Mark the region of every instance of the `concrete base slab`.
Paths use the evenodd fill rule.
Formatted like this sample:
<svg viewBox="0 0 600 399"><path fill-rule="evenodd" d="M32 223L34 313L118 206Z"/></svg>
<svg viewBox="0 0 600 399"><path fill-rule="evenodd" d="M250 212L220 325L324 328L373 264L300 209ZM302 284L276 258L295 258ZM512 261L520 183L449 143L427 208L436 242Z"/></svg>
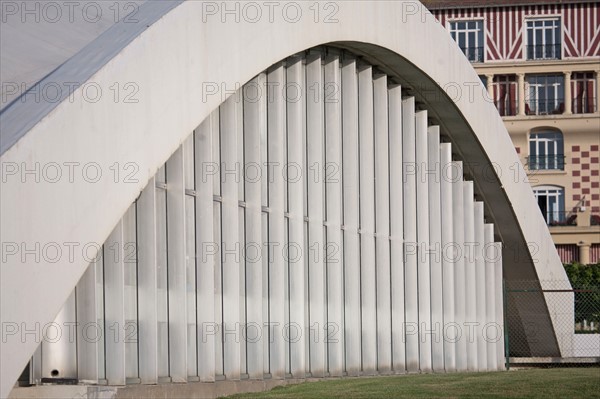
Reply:
<svg viewBox="0 0 600 399"><path fill-rule="evenodd" d="M164 398L198 399L223 397L239 393L267 391L277 386L302 383L308 381L304 379L287 379L285 380L256 380L234 381L219 381L212 383L195 382L178 384L173 383L153 385L130 385L118 387L114 386L59 385L46 385L14 388L9 395L9 399L103 399Z"/></svg>
<svg viewBox="0 0 600 399"><path fill-rule="evenodd" d="M512 357L508 359L510 364L554 364L589 364L600 363L600 357Z"/></svg>
<svg viewBox="0 0 600 399"><path fill-rule="evenodd" d="M39 385L41 386L23 387L17 387L12 390L8 397L10 399L86 399L111 399L117 397L118 387L100 386L72 385Z"/></svg>

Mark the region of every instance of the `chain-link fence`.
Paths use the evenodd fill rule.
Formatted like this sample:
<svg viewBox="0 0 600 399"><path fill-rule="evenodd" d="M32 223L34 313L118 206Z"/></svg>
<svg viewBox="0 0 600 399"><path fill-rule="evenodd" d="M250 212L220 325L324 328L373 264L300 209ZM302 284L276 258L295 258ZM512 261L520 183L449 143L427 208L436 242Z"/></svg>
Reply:
<svg viewBox="0 0 600 399"><path fill-rule="evenodd" d="M507 361L508 366L522 364L575 365L600 365L600 286L582 286L572 287L567 281L504 281L505 297L505 320L506 328L505 338Z"/></svg>

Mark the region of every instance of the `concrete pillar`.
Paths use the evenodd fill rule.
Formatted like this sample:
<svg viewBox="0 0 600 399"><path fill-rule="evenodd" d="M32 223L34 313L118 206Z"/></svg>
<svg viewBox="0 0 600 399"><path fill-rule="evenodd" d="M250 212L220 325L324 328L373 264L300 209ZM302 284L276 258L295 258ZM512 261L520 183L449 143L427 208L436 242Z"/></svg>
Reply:
<svg viewBox="0 0 600 399"><path fill-rule="evenodd" d="M240 282L239 260L236 245L240 238L239 211L239 195L238 180L232 172L239 161L238 152L238 136L243 126L243 103L237 100L239 94L232 96L221 106L220 115L220 153L222 169L221 182L221 191L222 199L221 210L222 220L221 231L222 267L221 271L222 285L222 312L223 322L222 327L223 373L228 380L240 380L241 373L241 352L240 345L237 338L239 333L240 307ZM170 343L175 342L170 323L169 335ZM171 231L168 229L169 247L169 255L171 250ZM169 311L174 308L173 301L170 295L169 300ZM169 273L171 269L172 260L169 256ZM171 360L171 374L173 378L173 360ZM168 175L167 180L170 188L172 181ZM171 290L171 272L169 278L169 290ZM171 173L171 169L167 163L167 172ZM172 203L168 198L168 207ZM172 350L168 353L172 359ZM171 221L170 212L167 220Z"/></svg>
<svg viewBox="0 0 600 399"><path fill-rule="evenodd" d="M97 305L97 301L99 288L96 281L98 271L102 269L102 259L99 257L92 261L76 287L76 320L78 324L77 343L76 351L77 357L77 378L81 381L88 383L97 383L99 379L99 352L100 348L104 349L98 339L88 339L89 335L87 329L90 323L97 323L101 316ZM154 189L154 179L150 179L150 183L142 193L142 195L146 194ZM156 341L154 341L154 351L148 361L156 366ZM149 327L146 334L154 332L156 337L157 325L156 317L154 317L153 331ZM140 377L144 370L144 366L140 365ZM140 345L143 345L147 340L143 344L140 335ZM154 313L156 313L156 306L154 306ZM143 281L143 277L138 280ZM150 314L148 318L153 318ZM151 190L147 189L151 186Z"/></svg>
<svg viewBox="0 0 600 399"><path fill-rule="evenodd" d="M415 170L416 161L415 110L415 102L414 97L407 97L402 102L402 119L403 129L402 133L403 183L404 243L404 257L405 267L404 271L405 287L405 332L406 368L408 372L419 372L419 338L416 333L419 321L418 314L418 307L419 293L417 288L418 282L417 272L418 268L418 259L416 250L417 236L417 199L416 195L417 185Z"/></svg>
<svg viewBox="0 0 600 399"><path fill-rule="evenodd" d="M524 81L525 74L523 73L517 73L518 83L518 115L521 116L525 115L525 79Z"/></svg>
<svg viewBox="0 0 600 399"><path fill-rule="evenodd" d="M392 351L393 371L398 372L404 372L406 368L405 336L403 327L405 322L404 279L404 223L403 170L402 101L400 86L389 87L389 138L390 186L390 204L394 204L390 208L390 224L391 246L390 251L391 277L391 286L394 287L391 292L392 336Z"/></svg>
<svg viewBox="0 0 600 399"><path fill-rule="evenodd" d="M377 298L376 287L376 271L375 264L377 260L375 249L375 175L374 132L373 85L372 66L360 68L358 73L359 141L359 177L360 243L361 285L360 289L362 332L362 371L371 375L376 374L377 358L377 343L376 328L377 324L376 311Z"/></svg>
<svg viewBox="0 0 600 399"><path fill-rule="evenodd" d="M273 251L269 264L268 290L269 298L269 322L270 346L269 357L270 373L273 379L284 379L286 371L286 354L289 348L289 343L284 339L286 321L285 300L286 272L287 264L282 251ZM284 96L276 95L267 102L267 123L268 135L267 150L269 162L282 166L285 162L286 105ZM286 182L282 173L272 173L273 177L268 182L269 211L268 224L268 235L280 239L284 236L287 227L284 214L286 201L285 192ZM285 69L281 64L268 73L267 82L275 87L284 87L286 80Z"/></svg>
<svg viewBox="0 0 600 399"><path fill-rule="evenodd" d="M124 274L124 285L123 289L124 295L124 318L125 320L124 329L129 333L123 337L125 348L125 371L126 381L136 382L139 381L138 352L138 343L139 334L138 321L137 286L136 282L137 270L137 262L133 255L133 247L131 243L136 242L137 238L136 214L137 212L134 206L130 206L122 218L123 224L123 236L124 242L123 253L128 255L123 260ZM184 341L184 346L191 341Z"/></svg>
<svg viewBox="0 0 600 399"><path fill-rule="evenodd" d="M434 371L444 371L444 341L440 335L444 325L443 312L443 262L438 250L442 246L441 185L440 148L440 131L439 126L430 126L428 129L428 164L429 174L427 175L429 194L429 236L430 248L435 251L430 257L430 268L431 272L430 276L431 288L431 320L432 330L441 332L437 335L434 335L432 341L432 366Z"/></svg>
<svg viewBox="0 0 600 399"><path fill-rule="evenodd" d="M124 305L125 298L124 287L124 269L123 258L118 256L115 257L112 248L123 248L124 243L123 234L123 221L121 220L110 234L104 245L104 264L105 326L122 326L125 324ZM105 340L106 379L110 385L125 385L126 381L125 360L125 345L123 340L113 338ZM43 346L42 371L44 375L47 369L44 357L51 360L52 356L48 356L48 352ZM59 313L59 321L61 316Z"/></svg>
<svg viewBox="0 0 600 399"><path fill-rule="evenodd" d="M342 376L344 371L344 336L343 332L344 320L344 269L342 254L343 240L341 227L342 223L342 193L343 187L341 179L337 178L325 179L326 193L326 210L327 224L326 231L327 293L328 319L326 340L328 353L328 367L330 376ZM333 101L325 102L325 116L326 164L339 165L338 170L342 170L342 130L341 93L337 93ZM336 54L325 58L324 74L325 86L341 87L341 78L340 59Z"/></svg>
<svg viewBox="0 0 600 399"><path fill-rule="evenodd" d="M298 328L306 325L306 301L304 245L304 183L303 179L294 180L288 179L288 209L289 213L288 240L288 245L296 247L299 256L288 256L289 312L289 325ZM287 101L286 107L287 111L287 130L288 134L287 147L287 164L303 165L305 128L304 119L304 109L301 102L294 103ZM306 336L296 340L289 339L289 360L290 374L295 378L304 378L306 374ZM306 68L303 64L303 60L295 57L287 69L287 81L291 90L291 86L305 87ZM289 327L286 334L292 334ZM293 95L291 91L288 97Z"/></svg>
<svg viewBox="0 0 600 399"><path fill-rule="evenodd" d="M359 225L359 167L358 162L346 162L343 168L343 190L344 202L343 207L344 219L344 237L343 241L344 255L345 302L344 325L345 353L346 371L349 376L358 376L361 368L361 340L360 295L360 241L358 233ZM342 141L343 159L358 159L359 154L358 141L358 101L354 100L358 97L358 87L356 75L356 60L344 60L342 68Z"/></svg>
<svg viewBox="0 0 600 399"><path fill-rule="evenodd" d="M74 379L78 378L77 348L76 341L68 334L56 335L57 338L45 339L41 341L42 378L55 378ZM116 349L114 353L107 353L110 364L115 364L115 369L120 373L109 374L110 380L125 381L125 345L120 338L115 344L119 329L114 327L119 325L115 319L106 325L106 330L112 337L106 340L107 346ZM74 290L64 304L54 321L58 331L64 326L74 325L76 321L76 296ZM122 265L124 262L115 262L107 258L118 258L113 251L118 246L108 248L106 259L114 278L109 277L108 282L118 280L123 273L112 265ZM123 307L123 295L119 295L115 292L113 304L118 305L108 307L114 317L123 317L124 324ZM116 291L122 286L115 284L106 288ZM122 222L114 230L122 233ZM52 330L43 326L46 331Z"/></svg>
<svg viewBox="0 0 600 399"><path fill-rule="evenodd" d="M477 352L477 371L488 371L487 364L488 362L486 341L484 335L485 332L484 327L487 322L486 317L488 297L487 297L485 255L483 251L485 247L485 236L484 203L480 201L475 201L474 206L474 234L475 252L474 256L475 268L475 278L476 282L475 289L476 304L475 302L476 314L476 322L479 324L475 325Z"/></svg>
<svg viewBox="0 0 600 399"><path fill-rule="evenodd" d="M376 240L376 304L377 326L376 332L377 336L377 371L386 373L392 370L391 342L392 326L390 317L391 311L391 290L390 281L391 277L390 260L390 217L389 156L389 126L388 103L388 83L386 75L377 75L373 82L374 88L374 123L375 145L375 202L376 210L375 214Z"/></svg>
<svg viewBox="0 0 600 399"><path fill-rule="evenodd" d="M502 338L496 342L496 353L497 369L501 370L505 369L505 365L504 328L504 303L503 282L502 259L502 242L496 242L495 244L496 250L493 252L498 255L494 257L495 264L494 267L495 273L494 278L495 290L495 301L494 299L495 309L496 324L501 330L501 334Z"/></svg>
<svg viewBox="0 0 600 399"><path fill-rule="evenodd" d="M465 276L465 299L466 303L465 312L465 326L475 326L477 322L476 313L476 306L477 302L476 291L477 282L476 277L476 263L474 258L475 236L474 205L474 183L471 181L464 181L463 186L464 232L464 243L463 252ZM478 371L477 340L473 335L474 330L469 330L465 329L465 334L462 339L466 340L467 366L467 370L473 372Z"/></svg>
<svg viewBox="0 0 600 399"><path fill-rule="evenodd" d="M250 256L241 257L241 269L245 261L246 293L246 321L249 333L246 333L246 343L247 368L246 372L250 379L262 379L264 371L264 346L265 334L259 334L256 338L252 335L256 326L264 326L264 320L263 283L268 276L268 270L263 277L263 264ZM263 96L256 100L244 95L244 136L243 143L238 144L244 146L244 158L243 162L247 165L261 165L261 134L267 130L267 99ZM261 199L262 183L260 179L254 180L246 177L243 181L245 192L244 200L246 204L245 215L245 229L246 243L252 245L262 241L262 218ZM267 78L265 73L261 73L250 82L258 87L265 87ZM262 177L266 171L260 170Z"/></svg>
<svg viewBox="0 0 600 399"><path fill-rule="evenodd" d="M416 184L417 204L417 251L418 255L417 268L418 306L419 335L420 339L419 355L420 372L432 372L432 349L431 322L431 288L430 255L425 249L430 245L429 216L429 190L427 178L419 177ZM417 111L415 115L416 127L416 164L418 172L427 167L428 162L427 143L427 111Z"/></svg>
<svg viewBox="0 0 600 399"><path fill-rule="evenodd" d="M322 335L327 322L326 303L326 270L323 261L324 257L316 256L309 256L308 261L309 272L308 276L309 296L308 300L309 312L309 326L319 326L308 334L315 334L309 341L310 371L313 377L321 377L325 375L327 362L325 340ZM316 96L310 101L306 101L307 147L307 163L319 176L324 167L324 148L324 99L319 89ZM308 217L308 244L310 248L325 248L323 223L324 217L324 180L319 178L315 179L309 178L307 182ZM320 54L313 54L306 58L306 87L324 87L323 78L322 60Z"/></svg>
<svg viewBox="0 0 600 399"><path fill-rule="evenodd" d="M453 242L457 250L454 257L454 272L455 312L454 314L456 323L463 328L466 320L466 285L465 262L464 250L465 224L464 196L463 187L464 183L462 179L463 173L463 163L456 160L453 164L457 178L452 183L452 202L453 224ZM467 340L464 333L455 343L456 363L456 371L467 371Z"/></svg>
<svg viewBox="0 0 600 399"><path fill-rule="evenodd" d="M362 361L363 373L374 374L377 368L377 338L376 331L377 319L376 315L377 293L375 278L375 264L376 260L375 249L375 156L373 124L373 67L360 67L358 74L358 135L360 171L360 245L361 285L360 295L362 314Z"/></svg>
<svg viewBox="0 0 600 399"><path fill-rule="evenodd" d="M452 174L452 144L443 142L440 146L440 168L443 172L440 181L441 225L441 248L448 248L456 244L454 240L453 197L453 180L457 176ZM452 253L448 254L444 251L442 256L443 284L443 325L454 325L456 318L455 295L455 258ZM449 372L456 371L456 344L455 340L444 337L445 370Z"/></svg>
<svg viewBox="0 0 600 399"><path fill-rule="evenodd" d="M185 259L186 287L190 287L196 287L197 282L196 251L196 234L195 229L196 225L195 204L195 149L194 136L192 132L182 144L184 163L183 173L184 177L184 219ZM197 291L186 288L185 298L187 311L186 321L187 335L186 349L187 373L188 381L198 381L198 352L197 347L198 343L197 330ZM130 282L126 287L132 296L136 294L135 278L137 269L134 262L129 267L128 275ZM126 312L130 320L137 320L137 310L139 306L139 300L131 300L132 304ZM138 369L138 360L128 364L129 374L137 375ZM131 354L138 353L138 342L130 342L128 348ZM132 231L132 240L135 239L136 232Z"/></svg>
<svg viewBox="0 0 600 399"><path fill-rule="evenodd" d="M196 235L196 247L200 249L205 248L206 243L216 242L214 231L213 175L202 170L203 166L215 162L214 141L219 135L219 114L218 110L207 117L195 132L196 182L196 218L197 222ZM216 255L211 252L198 259L197 280L197 322L200 326L215 322L216 310L216 298L214 286L215 282ZM217 340L214 334L203 334L200 328L197 350L197 358L204 360L198 363L198 376L202 382L211 382L215 381L217 354L216 350ZM147 380L152 381L154 370L143 362L144 347L140 340L140 377L142 381ZM144 199L144 207L152 206L152 211L156 213L157 204L146 204L148 195L143 192L138 204L141 216L147 214L151 211L144 211L140 204ZM153 297L148 293L142 296L143 291L140 289L139 309L151 307L143 302ZM153 286L157 285L148 277L143 278L149 280L144 286ZM149 344L154 342L154 338L149 333ZM151 258L147 261L157 262ZM154 189L150 194L154 197ZM139 334L144 334L141 328ZM144 270L150 267L146 265ZM138 278L143 277L140 273ZM158 239L150 237L155 241Z"/></svg>
<svg viewBox="0 0 600 399"><path fill-rule="evenodd" d="M489 98L491 101L495 101L495 99L493 93L493 84L494 74L486 74L486 86L488 93Z"/></svg>
<svg viewBox="0 0 600 399"><path fill-rule="evenodd" d="M572 114L572 102L571 79L571 71L567 71L562 73L564 73L564 82L565 86L564 93L565 93L564 100L565 107L564 108L564 114L568 115Z"/></svg>
<svg viewBox="0 0 600 399"><path fill-rule="evenodd" d="M151 178L147 187L142 192L137 204L136 210L138 218L137 234L138 250L138 301L139 335L139 376L143 384L155 384L158 380L158 360L157 356L158 338L157 287L157 263L156 246L157 236L156 185L155 178ZM210 193L211 217L212 221L212 189ZM81 349L77 352L85 353L86 351ZM91 343L85 342L85 348ZM212 287L214 282L210 281ZM212 364L214 370L214 360Z"/></svg>
<svg viewBox="0 0 600 399"><path fill-rule="evenodd" d="M579 263L586 265L586 264L590 264L590 250L591 244L582 241L578 243L579 251Z"/></svg>
<svg viewBox="0 0 600 399"><path fill-rule="evenodd" d="M30 361L30 383L37 385L41 385L42 371L42 344L37 347ZM98 276L98 274L102 275L102 266L101 263L95 275ZM94 263L102 262L102 259L100 255ZM99 374L104 371L104 368L99 367ZM102 358L102 363L98 362L104 367L104 362ZM105 344L100 340L99 343ZM103 251L98 251L101 253ZM101 376L104 377L104 375Z"/></svg>
<svg viewBox="0 0 600 399"><path fill-rule="evenodd" d="M485 296L486 300L485 315L485 323L483 331L483 336L485 340L487 356L487 370L490 371L496 370L498 365L496 343L495 339L501 339L501 336L496 337L493 333L498 333L497 326L494 329L489 326L494 326L496 322L496 301L495 260L498 255L495 251L496 247L494 243L494 225L487 223L484 226L484 243L483 253L485 272Z"/></svg>

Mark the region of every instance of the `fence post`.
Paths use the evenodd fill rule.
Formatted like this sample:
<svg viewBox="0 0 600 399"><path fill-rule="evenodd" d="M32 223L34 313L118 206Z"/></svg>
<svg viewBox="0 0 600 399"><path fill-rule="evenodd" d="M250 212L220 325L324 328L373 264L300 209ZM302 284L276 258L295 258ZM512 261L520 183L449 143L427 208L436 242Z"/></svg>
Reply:
<svg viewBox="0 0 600 399"><path fill-rule="evenodd" d="M510 370L509 355L509 330L507 320L507 295L508 291L506 288L506 280L504 279L502 280L503 292L503 306L504 310L503 314L504 324L504 332L505 354L505 365L506 370Z"/></svg>

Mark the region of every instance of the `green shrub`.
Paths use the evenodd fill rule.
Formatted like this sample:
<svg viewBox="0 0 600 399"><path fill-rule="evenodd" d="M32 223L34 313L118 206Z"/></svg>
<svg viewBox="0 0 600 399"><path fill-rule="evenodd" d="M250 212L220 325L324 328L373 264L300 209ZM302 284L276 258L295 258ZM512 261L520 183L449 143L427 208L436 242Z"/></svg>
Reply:
<svg viewBox="0 0 600 399"><path fill-rule="evenodd" d="M583 265L575 262L575 263L564 265L565 269L573 289L576 290L575 295L575 322L581 322L586 319L589 322L593 321L596 323L600 323L600 263L588 265ZM576 291L581 289L581 293Z"/></svg>
<svg viewBox="0 0 600 399"><path fill-rule="evenodd" d="M575 262L573 263L564 265L567 274L573 288L591 288L593 287L600 288L600 263L585 265Z"/></svg>

